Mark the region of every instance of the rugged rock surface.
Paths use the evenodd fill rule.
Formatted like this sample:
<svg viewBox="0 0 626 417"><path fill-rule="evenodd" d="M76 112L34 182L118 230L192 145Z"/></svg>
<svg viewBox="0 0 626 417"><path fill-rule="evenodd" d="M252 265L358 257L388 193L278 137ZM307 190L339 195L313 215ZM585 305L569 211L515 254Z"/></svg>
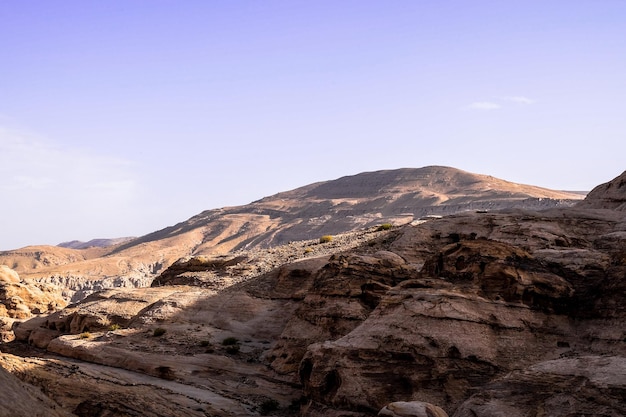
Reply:
<svg viewBox="0 0 626 417"><path fill-rule="evenodd" d="M378 416L397 417L448 417L447 413L439 407L435 406L431 404L417 401L411 402L397 402L391 403L384 407L378 414Z"/></svg>
<svg viewBox="0 0 626 417"><path fill-rule="evenodd" d="M620 211L626 211L626 171L613 180L595 187L583 201L579 203L577 207L615 210Z"/></svg>
<svg viewBox="0 0 626 417"><path fill-rule="evenodd" d="M67 289L66 300L75 302L98 290L119 287L148 287L153 280L180 258L206 257L213 259L239 252L275 247L293 241L314 240L325 234L335 235L388 223L402 225L428 215L445 215L468 210L495 210L510 207L521 207L537 209L572 205L583 197L579 194L556 191L508 182L489 176L474 174L446 167L431 166L423 168L370 172L314 184L265 198L247 205L206 211L178 224L133 240L104 247L101 241L88 242L85 246L72 241L61 247L43 246L0 252L0 262L16 270L23 277L63 286ZM200 281L206 283L212 276L196 274ZM253 275L247 271L242 271L247 278ZM87 246L84 250L67 248ZM268 271L269 266L256 274Z"/></svg>
<svg viewBox="0 0 626 417"><path fill-rule="evenodd" d="M420 400L439 405L449 412L455 411L472 393L492 380L542 361L587 354L623 357L626 353L624 328L619 322L625 318L626 286L626 242L621 237L626 229L626 219L619 213L584 212L571 209L537 213L524 212L464 214L401 229L387 248L420 270L387 291L370 314L361 319L353 315L352 328L332 337L321 338L308 346L300 364L300 376L310 398L324 405L350 410L378 409L391 400ZM330 293L329 282L339 289L350 287L352 280L335 273L336 281L325 280L325 292ZM344 306L354 305L354 298L345 293L342 299L328 297L325 303ZM287 339L282 349L295 351ZM380 282L374 275L363 273L367 277ZM326 316L317 312L320 320Z"/></svg>
<svg viewBox="0 0 626 417"><path fill-rule="evenodd" d="M488 384L456 410L454 417L472 417L476 416L493 417L505 415L514 416L536 416L541 415L558 417L575 416L607 416L616 417L626 415L626 359L622 356L582 356L578 357L557 359L539 363L520 371L516 371Z"/></svg>
<svg viewBox="0 0 626 417"><path fill-rule="evenodd" d="M31 347L16 341L5 348L23 356L39 352L40 360L4 354L3 366L27 382L51 387L46 393L65 409L76 414L131 415L144 407L147 415L281 415L362 417L374 416L391 403L419 402L439 407L451 416L624 416L626 342L626 218L624 211L581 206L537 211L514 209L497 212L472 211L369 234L372 239L333 254L324 253L282 265L264 274L240 281L232 280L212 287L210 280L229 278L229 268L251 268L264 257L248 258L229 265L213 263L204 271L193 270L219 259L228 261L237 255L181 262L161 284L197 283L201 285L167 285L151 288L112 290L92 296L57 313L18 325L16 334ZM291 259L287 252L302 254L303 247L294 243L281 247L280 259ZM69 383L79 381L94 392L89 396L75 392ZM213 273L195 281L181 279L204 273ZM45 353L31 350L33 345L46 349ZM167 389L168 401L157 400Z"/></svg>
<svg viewBox="0 0 626 417"><path fill-rule="evenodd" d="M0 417L70 417L75 415L62 408L57 404L41 393L41 390L32 385L24 383L19 379L2 368L8 366L4 362L0 368L0 401Z"/></svg>
<svg viewBox="0 0 626 417"><path fill-rule="evenodd" d="M0 265L0 339L3 343L14 339L13 328L16 323L22 320L30 318L36 315L51 313L67 305L67 302L63 299L61 289L51 285L32 282L22 281L17 273L4 265Z"/></svg>

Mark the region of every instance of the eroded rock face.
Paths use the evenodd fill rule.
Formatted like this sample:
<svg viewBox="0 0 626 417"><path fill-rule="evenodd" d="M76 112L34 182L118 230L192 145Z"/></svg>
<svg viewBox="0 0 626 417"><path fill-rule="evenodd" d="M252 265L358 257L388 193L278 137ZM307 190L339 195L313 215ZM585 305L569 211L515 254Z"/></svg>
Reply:
<svg viewBox="0 0 626 417"><path fill-rule="evenodd" d="M57 404L42 394L40 389L32 385L23 382L0 367L0 399L0 417L70 417L75 415L63 409Z"/></svg>
<svg viewBox="0 0 626 417"><path fill-rule="evenodd" d="M391 403L384 407L378 414L378 416L397 417L448 417L448 414L442 409L432 404L416 401L411 402L397 402Z"/></svg>
<svg viewBox="0 0 626 417"><path fill-rule="evenodd" d="M619 356L581 356L581 357L557 359L538 363L522 371L516 371L502 378L488 384L458 408L452 417L472 417L476 416L493 417L505 415L522 417L542 415L558 417L577 415L609 416L614 417L626 415L626 358Z"/></svg>
<svg viewBox="0 0 626 417"><path fill-rule="evenodd" d="M378 250L370 254L350 254L333 256L324 267L309 275L302 294L306 294L295 313L291 318L269 357L275 370L285 374L297 372L307 349L312 343L336 339L349 333L365 320L376 307L382 298L393 286L417 273L413 267L407 264L403 258L391 252Z"/></svg>
<svg viewBox="0 0 626 417"><path fill-rule="evenodd" d="M382 293L374 308L368 311L367 304L358 300L363 316L343 333L325 334L326 338L308 346L299 367L300 378L311 401L338 410L373 413L390 401L420 400L438 405L452 413L477 390L516 369L529 368L538 363L581 354L602 354L620 358L626 355L624 328L618 322L626 317L624 308L626 284L625 240L621 237L626 225L621 214L596 214L573 210L557 210L549 212L469 213L402 229L386 247L408 265L424 265L417 271L402 276ZM328 280L319 275L311 288L322 287L330 295L336 312L356 303L349 290L355 278L335 272ZM303 303L298 312L301 317L316 310ZM377 276L361 266L361 279ZM369 269L377 269L376 262L369 261ZM318 410L310 415L323 415Z"/></svg>
<svg viewBox="0 0 626 417"><path fill-rule="evenodd" d="M626 171L621 175L609 182L600 185L594 188L587 196L584 201L577 204L577 206L583 208L606 209L621 211L626 211Z"/></svg>
<svg viewBox="0 0 626 417"><path fill-rule="evenodd" d="M0 265L0 341L7 342L14 339L13 327L18 322L32 317L38 315L51 313L64 307L68 303L63 299L61 289L55 286L26 281L21 281L19 275L11 269L3 265Z"/></svg>

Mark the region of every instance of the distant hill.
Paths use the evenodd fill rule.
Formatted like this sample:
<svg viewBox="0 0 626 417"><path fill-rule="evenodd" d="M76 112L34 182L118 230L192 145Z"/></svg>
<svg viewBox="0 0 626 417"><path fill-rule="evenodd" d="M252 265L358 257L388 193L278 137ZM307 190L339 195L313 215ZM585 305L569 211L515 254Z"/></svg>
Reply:
<svg viewBox="0 0 626 417"><path fill-rule="evenodd" d="M112 286L147 286L157 274L182 257L199 255L216 256L235 251L270 247L292 241L318 238L325 234L336 234L388 223L396 225L405 224L429 215L445 215L468 211L490 211L515 207L537 210L572 205L582 199L584 195L509 182L491 176L475 174L449 167L431 166L422 168L412 168L367 172L330 181L320 182L270 196L246 205L208 210L177 224L138 238L109 246L104 245L111 240L96 240L85 243L68 242L60 247L40 246L0 252L0 262L16 270L20 275L56 283L74 289L94 289ZM98 284L87 286L86 281Z"/></svg>
<svg viewBox="0 0 626 417"><path fill-rule="evenodd" d="M84 249L94 247L107 247L116 245L130 241L137 237L122 237L124 238L102 239L93 239L86 242L75 240L58 244L57 246L66 248L77 249Z"/></svg>

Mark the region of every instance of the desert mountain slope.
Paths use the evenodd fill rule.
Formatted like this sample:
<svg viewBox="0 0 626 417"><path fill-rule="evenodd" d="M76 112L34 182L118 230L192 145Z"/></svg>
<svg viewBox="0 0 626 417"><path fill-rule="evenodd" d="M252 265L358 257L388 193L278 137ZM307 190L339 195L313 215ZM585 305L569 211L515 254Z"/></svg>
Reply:
<svg viewBox="0 0 626 417"><path fill-rule="evenodd" d="M354 247L337 247L337 251L283 264L274 270L224 288L168 284L151 288L121 288L100 292L50 315L38 317L16 326L15 335L20 341L1 347L0 365L27 381L47 388L47 394L63 408L77 415L222 416L266 415L320 417L374 417L387 403L419 401L438 405L452 417L499 416L626 415L626 250L626 214L619 210L560 207L544 210L508 209L497 212L471 211L373 232L370 239ZM45 357L25 361L35 364L26 370L23 358L5 352L31 352L24 343L46 350ZM304 248L325 247L321 242L298 245L292 243L269 251L293 251L294 258L303 257ZM178 263L178 274L185 270L194 275L197 262ZM168 402L155 400L168 390ZM219 270L227 265L207 262Z"/></svg>
<svg viewBox="0 0 626 417"><path fill-rule="evenodd" d="M246 220L237 233L217 245L234 249L259 245L266 246L285 243L289 241L315 238L324 233L334 234L382 223L386 221L406 223L414 219L428 215L442 215L468 210L498 209L511 207L548 208L583 198L581 194L550 190L539 187L512 183L489 176L474 174L450 167L431 166L417 169L413 168L367 172L330 181L317 183L267 197L247 205L206 211L186 221L122 245L118 250L123 250L137 244L171 237L214 224L227 218L232 218L232 222ZM250 231L251 221L259 222L270 229L260 234ZM208 238L214 237L216 231L212 228ZM227 226L222 224L219 231Z"/></svg>
<svg viewBox="0 0 626 417"><path fill-rule="evenodd" d="M368 172L310 185L265 198L247 205L206 211L175 225L118 245L105 248L96 247L80 250L52 247L31 247L0 253L0 262L14 269L22 276L62 285L77 292L74 301L94 290L122 286L147 286L155 276L180 258L192 256L218 256L237 251L264 248L307 239L316 239L325 234L333 235L387 223L400 225L428 215L444 215L470 210L494 210L513 207L539 209L570 205L584 197L579 194L555 191L537 187L512 183L488 176L474 174L448 167L432 166L416 169L404 169Z"/></svg>

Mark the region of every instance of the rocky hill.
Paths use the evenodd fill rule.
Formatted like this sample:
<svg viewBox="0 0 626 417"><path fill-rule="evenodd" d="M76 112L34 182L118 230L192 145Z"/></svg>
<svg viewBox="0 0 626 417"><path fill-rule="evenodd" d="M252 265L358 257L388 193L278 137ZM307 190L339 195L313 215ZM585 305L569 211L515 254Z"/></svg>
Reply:
<svg viewBox="0 0 626 417"><path fill-rule="evenodd" d="M197 257L181 261L159 277L152 288L118 288L97 293L58 312L33 318L14 327L17 341L1 346L0 365L23 381L41 387L59 409L77 416L244 416L249 415L362 417L379 415L456 416L626 416L626 216L620 205L605 205L626 197L620 177L602 186L576 206L537 211L517 208L498 211L475 210L390 228L369 228L323 244L317 239L268 248L238 259L238 253L226 254L219 260ZM234 278L264 262L280 262L287 262L262 274Z"/></svg>
<svg viewBox="0 0 626 417"><path fill-rule="evenodd" d="M370 172L314 184L265 198L247 205L205 211L183 222L139 238L105 247L100 242L82 249L45 246L29 247L11 251L0 252L0 262L16 270L22 277L62 286L74 292L71 301L77 301L96 290L107 288L149 286L153 279L179 259L194 256L217 257L232 253L273 247L291 242L317 238L327 234L334 235L388 223L396 225L406 224L429 215L445 215L471 210L494 210L513 207L539 209L571 205L584 197L580 194L556 191L504 181L490 176L474 174L447 167L432 166L423 168ZM77 244L65 244L73 248Z"/></svg>
<svg viewBox="0 0 626 417"><path fill-rule="evenodd" d="M136 238L134 237L124 237L124 238L102 239L104 238L97 239L93 239L86 242L75 240L58 244L57 246L66 248L77 249L85 249L95 247L107 247L117 245L128 242Z"/></svg>

